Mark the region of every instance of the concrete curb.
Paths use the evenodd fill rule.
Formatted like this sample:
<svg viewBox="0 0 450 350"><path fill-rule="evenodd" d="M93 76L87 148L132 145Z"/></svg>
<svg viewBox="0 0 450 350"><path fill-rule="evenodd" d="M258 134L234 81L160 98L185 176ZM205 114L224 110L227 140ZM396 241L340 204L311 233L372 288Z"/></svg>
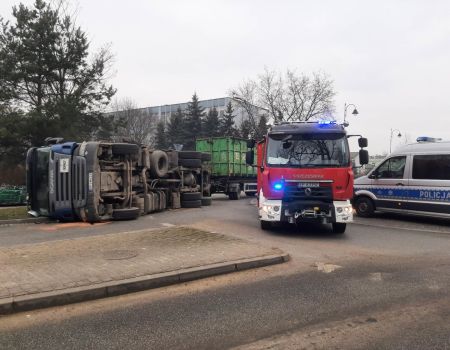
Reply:
<svg viewBox="0 0 450 350"><path fill-rule="evenodd" d="M284 254L272 255L208 265L133 278L85 286L21 296L4 298L0 299L0 314L6 314L79 302L102 298L151 289L218 275L287 262L290 258L289 254Z"/></svg>
<svg viewBox="0 0 450 350"><path fill-rule="evenodd" d="M33 218L16 219L12 219L0 220L0 225L20 224L27 223L44 223L52 221L49 218L45 217L41 217L35 218L37 217L31 217Z"/></svg>

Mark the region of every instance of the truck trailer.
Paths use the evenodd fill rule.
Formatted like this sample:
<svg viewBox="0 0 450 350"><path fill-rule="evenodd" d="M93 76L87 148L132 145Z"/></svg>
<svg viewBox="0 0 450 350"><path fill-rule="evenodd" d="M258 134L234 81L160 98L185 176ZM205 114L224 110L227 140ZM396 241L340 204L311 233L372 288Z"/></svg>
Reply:
<svg viewBox="0 0 450 350"><path fill-rule="evenodd" d="M203 198L201 185L207 187L207 179L203 179L201 170L202 162L200 153L169 151L155 150L148 146L129 143L118 143L91 141L77 142L65 142L59 138L49 138L47 146L30 148L27 153L26 163L28 203L29 213L34 216L44 216L65 221L79 220L92 223L107 220L116 220L135 219L140 215L163 210L167 208L197 207L211 203Z"/></svg>
<svg viewBox="0 0 450 350"><path fill-rule="evenodd" d="M257 193L256 170L253 164L246 164L246 154L249 149L248 141L244 139L233 137L212 137L208 138L198 138L196 141L196 150L205 154L209 154L211 159L204 167L204 172L210 176L210 193L224 193L232 200L238 200L242 191L248 196L253 196Z"/></svg>
<svg viewBox="0 0 450 350"><path fill-rule="evenodd" d="M348 142L347 138L353 135L347 135L345 128L336 122L302 122L284 123L273 126L263 140L257 144L257 179L258 207L261 229L270 229L273 223L289 223L299 225L304 222L313 222L327 224L332 224L334 233L345 233L347 223L353 222L353 209L350 201L353 195L353 184L354 178ZM367 140L359 135L354 135L359 137L358 143L361 148L359 152L359 162L365 165L368 161L368 152L362 148L367 146ZM254 149L247 152L247 162L251 164L254 157Z"/></svg>

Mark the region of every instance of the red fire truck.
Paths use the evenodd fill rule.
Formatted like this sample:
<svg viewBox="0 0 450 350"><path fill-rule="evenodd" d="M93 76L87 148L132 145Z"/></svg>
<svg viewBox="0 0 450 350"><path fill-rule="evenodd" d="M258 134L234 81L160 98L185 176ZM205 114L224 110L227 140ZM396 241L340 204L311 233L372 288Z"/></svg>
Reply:
<svg viewBox="0 0 450 350"><path fill-rule="evenodd" d="M359 136L358 143L360 148L359 159L360 165L368 163L368 152L362 148L367 147L367 139L357 135L347 135L345 128L334 122L327 121L323 122L306 122L284 123L273 126L264 139L257 144L257 180L258 206L261 228L265 230L270 228L273 223L287 222L293 224L300 224L304 222L314 222L326 224L332 224L334 233L345 233L346 224L353 221L353 211L350 201L353 195L353 184L354 178L347 137L354 136ZM247 159L249 163L253 160L254 154L253 148L247 154Z"/></svg>

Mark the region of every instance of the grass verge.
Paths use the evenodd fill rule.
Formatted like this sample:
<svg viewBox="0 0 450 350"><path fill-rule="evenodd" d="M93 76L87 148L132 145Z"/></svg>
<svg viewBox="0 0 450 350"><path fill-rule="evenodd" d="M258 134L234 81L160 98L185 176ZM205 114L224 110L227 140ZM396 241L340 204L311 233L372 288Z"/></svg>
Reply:
<svg viewBox="0 0 450 350"><path fill-rule="evenodd" d="M25 206L20 206L16 207L9 207L5 208L5 207L1 208L0 206L0 220L16 219L20 219L29 218L30 216L27 212L27 207Z"/></svg>

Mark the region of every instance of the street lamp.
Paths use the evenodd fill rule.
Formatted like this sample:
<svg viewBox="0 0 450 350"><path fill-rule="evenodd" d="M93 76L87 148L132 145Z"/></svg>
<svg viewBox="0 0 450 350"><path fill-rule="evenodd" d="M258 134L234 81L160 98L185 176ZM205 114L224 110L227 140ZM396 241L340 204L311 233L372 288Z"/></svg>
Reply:
<svg viewBox="0 0 450 350"><path fill-rule="evenodd" d="M357 116L359 113L355 105L353 104L349 104L345 103L344 108L344 119L343 126L348 128L349 124L346 120L347 111L348 107L353 106L354 110L352 111L352 115Z"/></svg>
<svg viewBox="0 0 450 350"><path fill-rule="evenodd" d="M394 132L398 132L397 137L401 138L400 137L402 136L400 131L397 129L392 129L391 127L390 132L390 152L388 153L391 153L392 145L392 140Z"/></svg>

